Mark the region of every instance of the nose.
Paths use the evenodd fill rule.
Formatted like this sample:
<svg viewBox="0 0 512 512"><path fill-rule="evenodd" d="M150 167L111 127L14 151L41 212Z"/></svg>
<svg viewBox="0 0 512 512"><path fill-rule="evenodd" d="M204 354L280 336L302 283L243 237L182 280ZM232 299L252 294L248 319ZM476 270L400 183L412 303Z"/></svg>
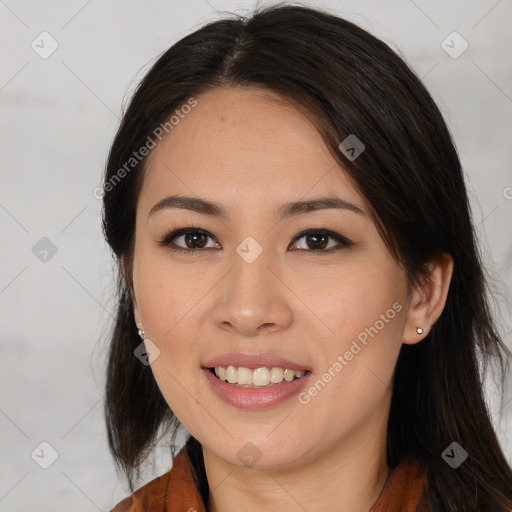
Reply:
<svg viewBox="0 0 512 512"><path fill-rule="evenodd" d="M216 325L220 328L248 337L255 336L265 332L272 333L287 329L291 325L293 318L293 311L289 301L293 295L280 277L275 261L271 261L272 256L269 251L264 250L255 260L249 263L236 253L233 254L233 264L231 269L219 285L219 296L214 307L213 318Z"/></svg>

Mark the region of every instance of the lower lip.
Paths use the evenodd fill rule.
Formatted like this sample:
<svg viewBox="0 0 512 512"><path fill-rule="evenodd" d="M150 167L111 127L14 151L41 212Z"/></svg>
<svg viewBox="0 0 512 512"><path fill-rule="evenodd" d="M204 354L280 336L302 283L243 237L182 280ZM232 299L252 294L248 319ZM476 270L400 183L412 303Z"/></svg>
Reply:
<svg viewBox="0 0 512 512"><path fill-rule="evenodd" d="M203 369L206 378L210 384L214 392L223 400L229 404L241 409L258 410L276 405L288 399L298 393L305 385L311 374L310 372L306 373L303 377L289 382L287 381L267 387L259 388L253 388L239 387L221 380L214 375L209 369Z"/></svg>

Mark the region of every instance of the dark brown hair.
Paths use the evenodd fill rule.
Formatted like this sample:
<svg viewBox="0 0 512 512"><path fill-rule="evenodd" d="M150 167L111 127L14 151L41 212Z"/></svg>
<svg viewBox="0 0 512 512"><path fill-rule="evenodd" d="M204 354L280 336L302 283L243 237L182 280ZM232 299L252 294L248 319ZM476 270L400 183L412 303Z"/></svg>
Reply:
<svg viewBox="0 0 512 512"><path fill-rule="evenodd" d="M126 274L118 274L118 308L108 356L105 410L109 446L118 467L123 469L133 492L133 474L152 449L159 430L172 433L171 449L179 422L163 398L149 366L141 364L132 352L140 344L133 315L131 271L133 257L136 202L144 174L145 156L114 183L113 179L133 156L176 109L204 91L228 86L265 87L307 113L331 152L366 201L379 232L396 261L404 267L411 287L428 277L427 262L442 251L454 258L454 270L444 311L421 343L402 346L396 367L387 437L387 457L390 468L408 460L417 460L426 472L428 511L500 512L512 510L512 471L500 447L485 401L479 360L498 359L502 384L511 353L500 339L490 308L487 283L477 243L461 166L452 138L439 110L419 78L402 59L384 43L356 25L330 13L298 5L281 4L255 10L249 18L235 15L207 24L174 44L155 62L134 93L112 145L105 171L103 230L116 259L125 263ZM367 147L357 159L349 161L337 146L352 133ZM469 453L467 460L455 470L440 455L454 441ZM199 443L192 438L187 445L197 466L203 462ZM209 493L203 467L198 467L198 476L203 498Z"/></svg>

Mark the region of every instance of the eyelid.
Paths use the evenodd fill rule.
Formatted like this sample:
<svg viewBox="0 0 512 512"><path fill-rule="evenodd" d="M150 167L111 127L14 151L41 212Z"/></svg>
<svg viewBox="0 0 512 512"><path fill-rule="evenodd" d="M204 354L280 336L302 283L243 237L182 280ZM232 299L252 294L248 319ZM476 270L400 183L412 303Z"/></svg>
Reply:
<svg viewBox="0 0 512 512"><path fill-rule="evenodd" d="M317 233L321 233L328 237L337 241L339 245L337 247L328 249L320 250L311 250L299 249L299 251L304 253L323 254L335 252L343 247L348 247L354 244L353 242L344 236L336 232L326 228L323 222L323 226L319 228L313 228L309 227L299 226L299 233L295 235L290 243L290 245L294 243L298 240L309 234Z"/></svg>
<svg viewBox="0 0 512 512"><path fill-rule="evenodd" d="M216 240L214 236L209 231L202 227L198 223L193 226L183 226L176 225L174 229L166 230L159 238L158 244L162 246L166 247L171 245L171 241L185 234L191 233L195 233L202 234L206 236L211 238L212 240ZM194 252L199 252L205 249L186 249L178 247L175 248L171 247L172 250L187 252L191 253Z"/></svg>
<svg viewBox="0 0 512 512"><path fill-rule="evenodd" d="M195 233L204 235L219 243L213 234L199 224L192 226L175 226L174 229L165 231L161 236L158 243L160 246L169 247L171 250L183 252L190 254L196 254L212 248L203 249L190 249L179 247L170 247L172 240L189 233ZM321 233L330 238L338 242L338 247L328 249L316 250L297 249L301 253L326 254L334 252L342 248L353 245L353 242L340 234L326 228L324 222L322 227L314 227L298 226L299 232L292 239L288 247L308 234L317 233Z"/></svg>

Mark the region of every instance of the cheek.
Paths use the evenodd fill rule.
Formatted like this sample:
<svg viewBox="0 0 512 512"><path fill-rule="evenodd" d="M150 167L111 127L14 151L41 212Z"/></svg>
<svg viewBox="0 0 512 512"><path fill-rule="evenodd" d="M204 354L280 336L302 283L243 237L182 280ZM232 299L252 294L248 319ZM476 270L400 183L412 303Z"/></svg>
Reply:
<svg viewBox="0 0 512 512"><path fill-rule="evenodd" d="M176 335L176 331L180 331L186 323L186 318L198 304L205 288L204 277L198 272L196 265L179 264L173 264L163 251L156 253L147 253L142 249L134 267L134 282L137 300L146 331L156 340L167 345Z"/></svg>
<svg viewBox="0 0 512 512"><path fill-rule="evenodd" d="M317 357L323 361L319 373L311 386L302 397L302 404L306 404L305 409L315 416L318 428L324 428L333 433L348 432L356 428L377 411L383 412L382 406L390 393L394 369L401 346L401 334L403 330L405 308L400 294L394 292L393 284L381 279L379 283L372 279L356 279L347 277L342 284L332 285L327 294L329 300L318 298L311 307L328 327L328 331L320 322L314 331L325 333L317 337L318 343Z"/></svg>
<svg viewBox="0 0 512 512"><path fill-rule="evenodd" d="M404 309L404 295L401 282L402 276L392 267L360 265L323 274L314 278L294 280L294 292L308 308L307 316L325 332L325 339L331 339L334 345L343 345L360 335L364 339L365 328L374 331L373 326L386 337L392 332L396 334L399 330L401 322L400 310Z"/></svg>
<svg viewBox="0 0 512 512"><path fill-rule="evenodd" d="M328 380L334 383L329 385L333 398L346 404L352 403L355 411L357 403L368 403L372 396L376 398L384 393L391 380L401 344L404 325L405 299L401 274L391 266L366 265L344 273L337 273L336 278L317 281L316 291L311 291L304 301L315 315L310 317L316 327L318 345L323 365L321 372L328 372L322 380Z"/></svg>
<svg viewBox="0 0 512 512"><path fill-rule="evenodd" d="M205 290L200 276L194 275L183 265L178 268L159 256L152 255L149 265L141 255L137 271L134 275L138 285L136 289L137 299L147 336L159 348L159 356L151 363L151 369L158 387L170 408L187 429L192 428L195 423L208 421L204 408L200 406L201 398L194 388L200 371L197 346L194 342L198 333L193 331L193 323L201 309L201 299ZM191 407L191 395L194 399L195 407ZM192 425L187 423L191 417Z"/></svg>

